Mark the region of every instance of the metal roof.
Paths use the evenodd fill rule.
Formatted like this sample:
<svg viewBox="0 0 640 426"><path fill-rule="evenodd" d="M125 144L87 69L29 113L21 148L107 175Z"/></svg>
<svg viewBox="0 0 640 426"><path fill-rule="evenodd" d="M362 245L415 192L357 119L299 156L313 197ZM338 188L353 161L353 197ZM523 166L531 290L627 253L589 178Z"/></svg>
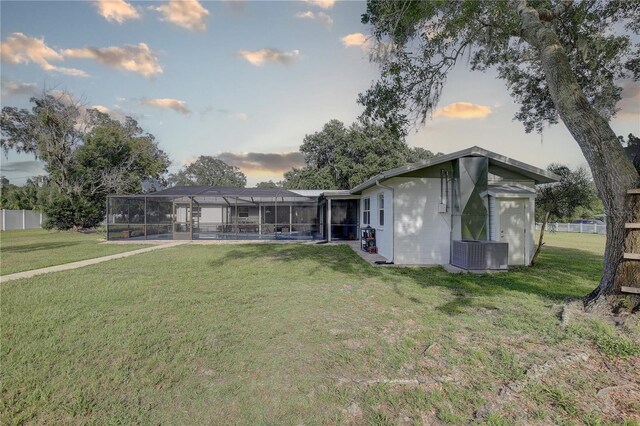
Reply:
<svg viewBox="0 0 640 426"><path fill-rule="evenodd" d="M485 193L495 197L523 197L521 196L530 197L535 196L536 192L534 188L523 186L525 185L511 184L501 184L499 185L490 185Z"/></svg>
<svg viewBox="0 0 640 426"><path fill-rule="evenodd" d="M281 198L305 198L314 197L314 195L306 195L281 188L241 188L214 186L175 186L151 193L114 196L112 197L163 197L167 198L186 197L228 197Z"/></svg>
<svg viewBox="0 0 640 426"><path fill-rule="evenodd" d="M350 192L355 194L375 185L377 181L385 180L397 176L414 171L448 162L462 157L471 156L483 156L488 158L493 163L505 168L522 174L532 179L537 183L549 183L558 181L560 177L551 172L487 150L477 146L448 154L431 158L427 160L388 170L373 177L361 184L353 188Z"/></svg>
<svg viewBox="0 0 640 426"><path fill-rule="evenodd" d="M307 197L319 197L326 191L324 190L304 190L292 189L290 191L299 195Z"/></svg>

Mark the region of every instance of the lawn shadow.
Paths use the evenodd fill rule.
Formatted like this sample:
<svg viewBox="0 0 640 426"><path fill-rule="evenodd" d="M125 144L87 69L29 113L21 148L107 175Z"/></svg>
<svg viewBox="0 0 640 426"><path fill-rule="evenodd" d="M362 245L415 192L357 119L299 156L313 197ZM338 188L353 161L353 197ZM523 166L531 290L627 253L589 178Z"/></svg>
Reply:
<svg viewBox="0 0 640 426"><path fill-rule="evenodd" d="M412 295L405 294L397 283L402 280L408 280L423 288L438 287L449 289L455 297L437 308L443 312L452 315L462 313L464 309L474 304L474 299L482 297L498 297L508 293L519 292L538 296L555 301L582 297L597 285L602 269L602 257L587 251L575 249L548 247L543 251L536 266L514 268L508 272L482 275L470 274L450 274L441 267L374 267L361 258L348 245L297 245L261 244L259 245L246 245L228 250L223 256L210 261L209 266L213 269L222 268L227 262L240 260L250 262L261 257L284 263L306 262L308 276L320 274L328 268L339 273L375 278L391 285L390 290L416 304L421 303L420 299Z"/></svg>
<svg viewBox="0 0 640 426"><path fill-rule="evenodd" d="M244 260L251 261L261 257L271 259L275 262L291 263L304 261L308 263L308 275L314 275L328 268L338 273L369 276L377 276L376 268L366 262L360 257L347 245L328 245L268 244L260 244L258 245L245 245L230 250L220 258L210 261L208 265L214 269L220 268L230 261Z"/></svg>
<svg viewBox="0 0 640 426"><path fill-rule="evenodd" d="M435 286L452 290L455 298L441 305L437 309L452 315L461 313L465 308L473 304L474 298L485 297L497 297L512 292L518 292L530 294L556 301L583 297L597 285L602 269L602 257L584 250L550 247L543 251L536 266L514 268L508 272L482 275L468 274L449 274L442 268L391 268L388 273L408 278L418 285L424 288Z"/></svg>
<svg viewBox="0 0 640 426"><path fill-rule="evenodd" d="M3 252L20 253L24 253L43 250L48 250L61 248L65 248L76 245L81 243L77 241L69 241L67 242L43 242L30 244L10 246L8 247L5 246L1 248Z"/></svg>

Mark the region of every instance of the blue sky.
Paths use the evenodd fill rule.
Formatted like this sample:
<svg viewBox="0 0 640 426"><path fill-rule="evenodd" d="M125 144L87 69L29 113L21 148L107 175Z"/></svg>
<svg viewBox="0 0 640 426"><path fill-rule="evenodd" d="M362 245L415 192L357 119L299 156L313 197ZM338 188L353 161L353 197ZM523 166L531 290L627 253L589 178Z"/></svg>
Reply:
<svg viewBox="0 0 640 426"><path fill-rule="evenodd" d="M30 93L47 89L68 91L90 106L97 106L116 115L133 115L144 129L155 135L162 149L172 157L171 172L200 155L215 155L246 172L250 186L262 180L281 180L283 171L300 162L300 156L295 154L305 135L319 130L333 117L349 124L362 112L355 99L378 75L377 66L369 62L366 41L368 29L359 22L365 2L314 1L126 2L121 0L104 2L56 1L4 1L0 3L2 49L2 106L28 107ZM566 128L559 124L540 135L525 134L521 124L511 120L517 108L509 96L504 85L493 73L470 73L462 63L451 75L434 118L408 137L408 144L446 153L476 145L543 167L552 162L563 162L575 167L586 162ZM639 86L628 84L619 115L611 124L617 134L639 133ZM11 154L2 158L1 173L18 185L28 177L40 169L30 156Z"/></svg>

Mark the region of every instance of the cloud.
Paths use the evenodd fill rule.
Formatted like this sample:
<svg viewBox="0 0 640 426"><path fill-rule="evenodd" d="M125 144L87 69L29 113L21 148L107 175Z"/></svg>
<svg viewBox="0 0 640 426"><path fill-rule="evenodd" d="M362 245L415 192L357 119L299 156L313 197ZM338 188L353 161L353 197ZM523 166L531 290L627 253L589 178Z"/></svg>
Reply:
<svg viewBox="0 0 640 426"><path fill-rule="evenodd" d="M72 93L66 90L52 90L47 93L55 98L65 105L70 106L74 105L78 106L81 110L84 108L83 105L84 104L83 100L79 99Z"/></svg>
<svg viewBox="0 0 640 426"><path fill-rule="evenodd" d="M299 50L293 50L289 52L284 52L277 49L269 48L265 48L254 51L250 51L242 50L238 52L238 55L252 64L256 66L260 66L267 62L288 65L298 58L300 53Z"/></svg>
<svg viewBox="0 0 640 426"><path fill-rule="evenodd" d="M93 59L102 64L113 68L117 68L138 73L146 77L150 77L163 72L163 70L154 53L144 42L137 45L127 45L120 47L108 47L104 48L88 47L77 49L66 49L62 52L64 56L78 58Z"/></svg>
<svg viewBox="0 0 640 426"><path fill-rule="evenodd" d="M2 82L2 88L1 95L3 98L12 96L21 95L31 95L35 94L38 88L37 83L23 83L4 80Z"/></svg>
<svg viewBox="0 0 640 426"><path fill-rule="evenodd" d="M158 107L163 108L170 109L182 114L187 115L191 113L185 101L175 99L167 98L158 98L156 99L143 99L141 102L142 105Z"/></svg>
<svg viewBox="0 0 640 426"><path fill-rule="evenodd" d="M105 114L109 115L112 119L120 121L124 121L127 115L123 112L117 109L113 109L105 106L99 105L94 105L88 108L93 109L95 109Z"/></svg>
<svg viewBox="0 0 640 426"><path fill-rule="evenodd" d="M359 47L364 48L368 47L368 41L365 35L361 33L353 33L345 36L340 39L345 47Z"/></svg>
<svg viewBox="0 0 640 426"><path fill-rule="evenodd" d="M207 28L207 20L210 12L205 8L196 0L171 0L170 2L154 9L165 15L163 19L183 28L196 31L205 31Z"/></svg>
<svg viewBox="0 0 640 426"><path fill-rule="evenodd" d="M323 12L319 12L315 13L311 11L307 11L296 13L295 17L301 19L305 19L314 20L319 22L327 28L331 28L333 24L333 19L328 15Z"/></svg>
<svg viewBox="0 0 640 426"><path fill-rule="evenodd" d="M217 111L227 116L228 118L241 121L247 121L249 117L247 113L241 112L232 111L225 109L218 109Z"/></svg>
<svg viewBox="0 0 640 426"><path fill-rule="evenodd" d="M274 173L281 173L289 170L294 167L300 167L304 165L304 156L299 152L273 153L258 153L254 152L240 153L223 152L216 157L230 165L239 167L241 170L251 172L262 171Z"/></svg>
<svg viewBox="0 0 640 426"><path fill-rule="evenodd" d="M29 160L25 161L3 161L0 167L0 172L4 174L5 173L20 173L26 176L32 176L39 175L44 173L44 165L41 161L33 160Z"/></svg>
<svg viewBox="0 0 640 426"><path fill-rule="evenodd" d="M305 0L305 2L323 9L331 9L335 3L337 1L335 0Z"/></svg>
<svg viewBox="0 0 640 426"><path fill-rule="evenodd" d="M483 105L474 104L467 102L456 102L458 103L453 103L441 108L438 108L435 112L435 117L442 117L456 119L473 119L484 118L490 115L492 111L490 107Z"/></svg>
<svg viewBox="0 0 640 426"><path fill-rule="evenodd" d="M228 117L236 120L245 121L249 118L248 114L247 114L243 112L231 112L227 113L227 115Z"/></svg>
<svg viewBox="0 0 640 426"><path fill-rule="evenodd" d="M31 62L35 63L41 67L44 71L53 71L72 76L83 77L89 76L83 71L78 69L61 67L56 66L50 63L52 61L63 61L64 57L59 53L46 45L43 38L40 39L27 36L22 33L13 33L2 42L0 46L0 55L3 62L15 64L27 64Z"/></svg>
<svg viewBox="0 0 640 426"><path fill-rule="evenodd" d="M240 15L244 15L246 12L246 0L222 0L222 3L228 7L235 13Z"/></svg>
<svg viewBox="0 0 640 426"><path fill-rule="evenodd" d="M138 19L142 16L138 12L135 7L123 0L99 0L94 3L98 9L98 13L110 22L116 22L120 24L127 20Z"/></svg>
<svg viewBox="0 0 640 426"><path fill-rule="evenodd" d="M225 115L227 118L240 121L245 121L249 119L249 115L244 112L233 111L228 109L222 108L216 108L212 105L208 105L200 111L200 115L204 118L207 115L211 113L216 113Z"/></svg>
<svg viewBox="0 0 640 426"><path fill-rule="evenodd" d="M195 162L197 159L197 157L191 154L181 160L180 162L182 166L188 166Z"/></svg>

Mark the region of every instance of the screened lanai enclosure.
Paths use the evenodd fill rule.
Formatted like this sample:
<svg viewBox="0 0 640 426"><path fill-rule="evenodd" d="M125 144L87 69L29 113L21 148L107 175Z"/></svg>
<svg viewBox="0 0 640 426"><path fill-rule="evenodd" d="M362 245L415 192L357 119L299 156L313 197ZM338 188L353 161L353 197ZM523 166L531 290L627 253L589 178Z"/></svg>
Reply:
<svg viewBox="0 0 640 426"><path fill-rule="evenodd" d="M119 195L109 196L107 202L107 240L136 239L164 239L175 240L210 239L296 239L304 240L324 239L323 207L316 196L310 196L283 189L233 188L202 186L184 186L169 188L158 192L140 195Z"/></svg>

